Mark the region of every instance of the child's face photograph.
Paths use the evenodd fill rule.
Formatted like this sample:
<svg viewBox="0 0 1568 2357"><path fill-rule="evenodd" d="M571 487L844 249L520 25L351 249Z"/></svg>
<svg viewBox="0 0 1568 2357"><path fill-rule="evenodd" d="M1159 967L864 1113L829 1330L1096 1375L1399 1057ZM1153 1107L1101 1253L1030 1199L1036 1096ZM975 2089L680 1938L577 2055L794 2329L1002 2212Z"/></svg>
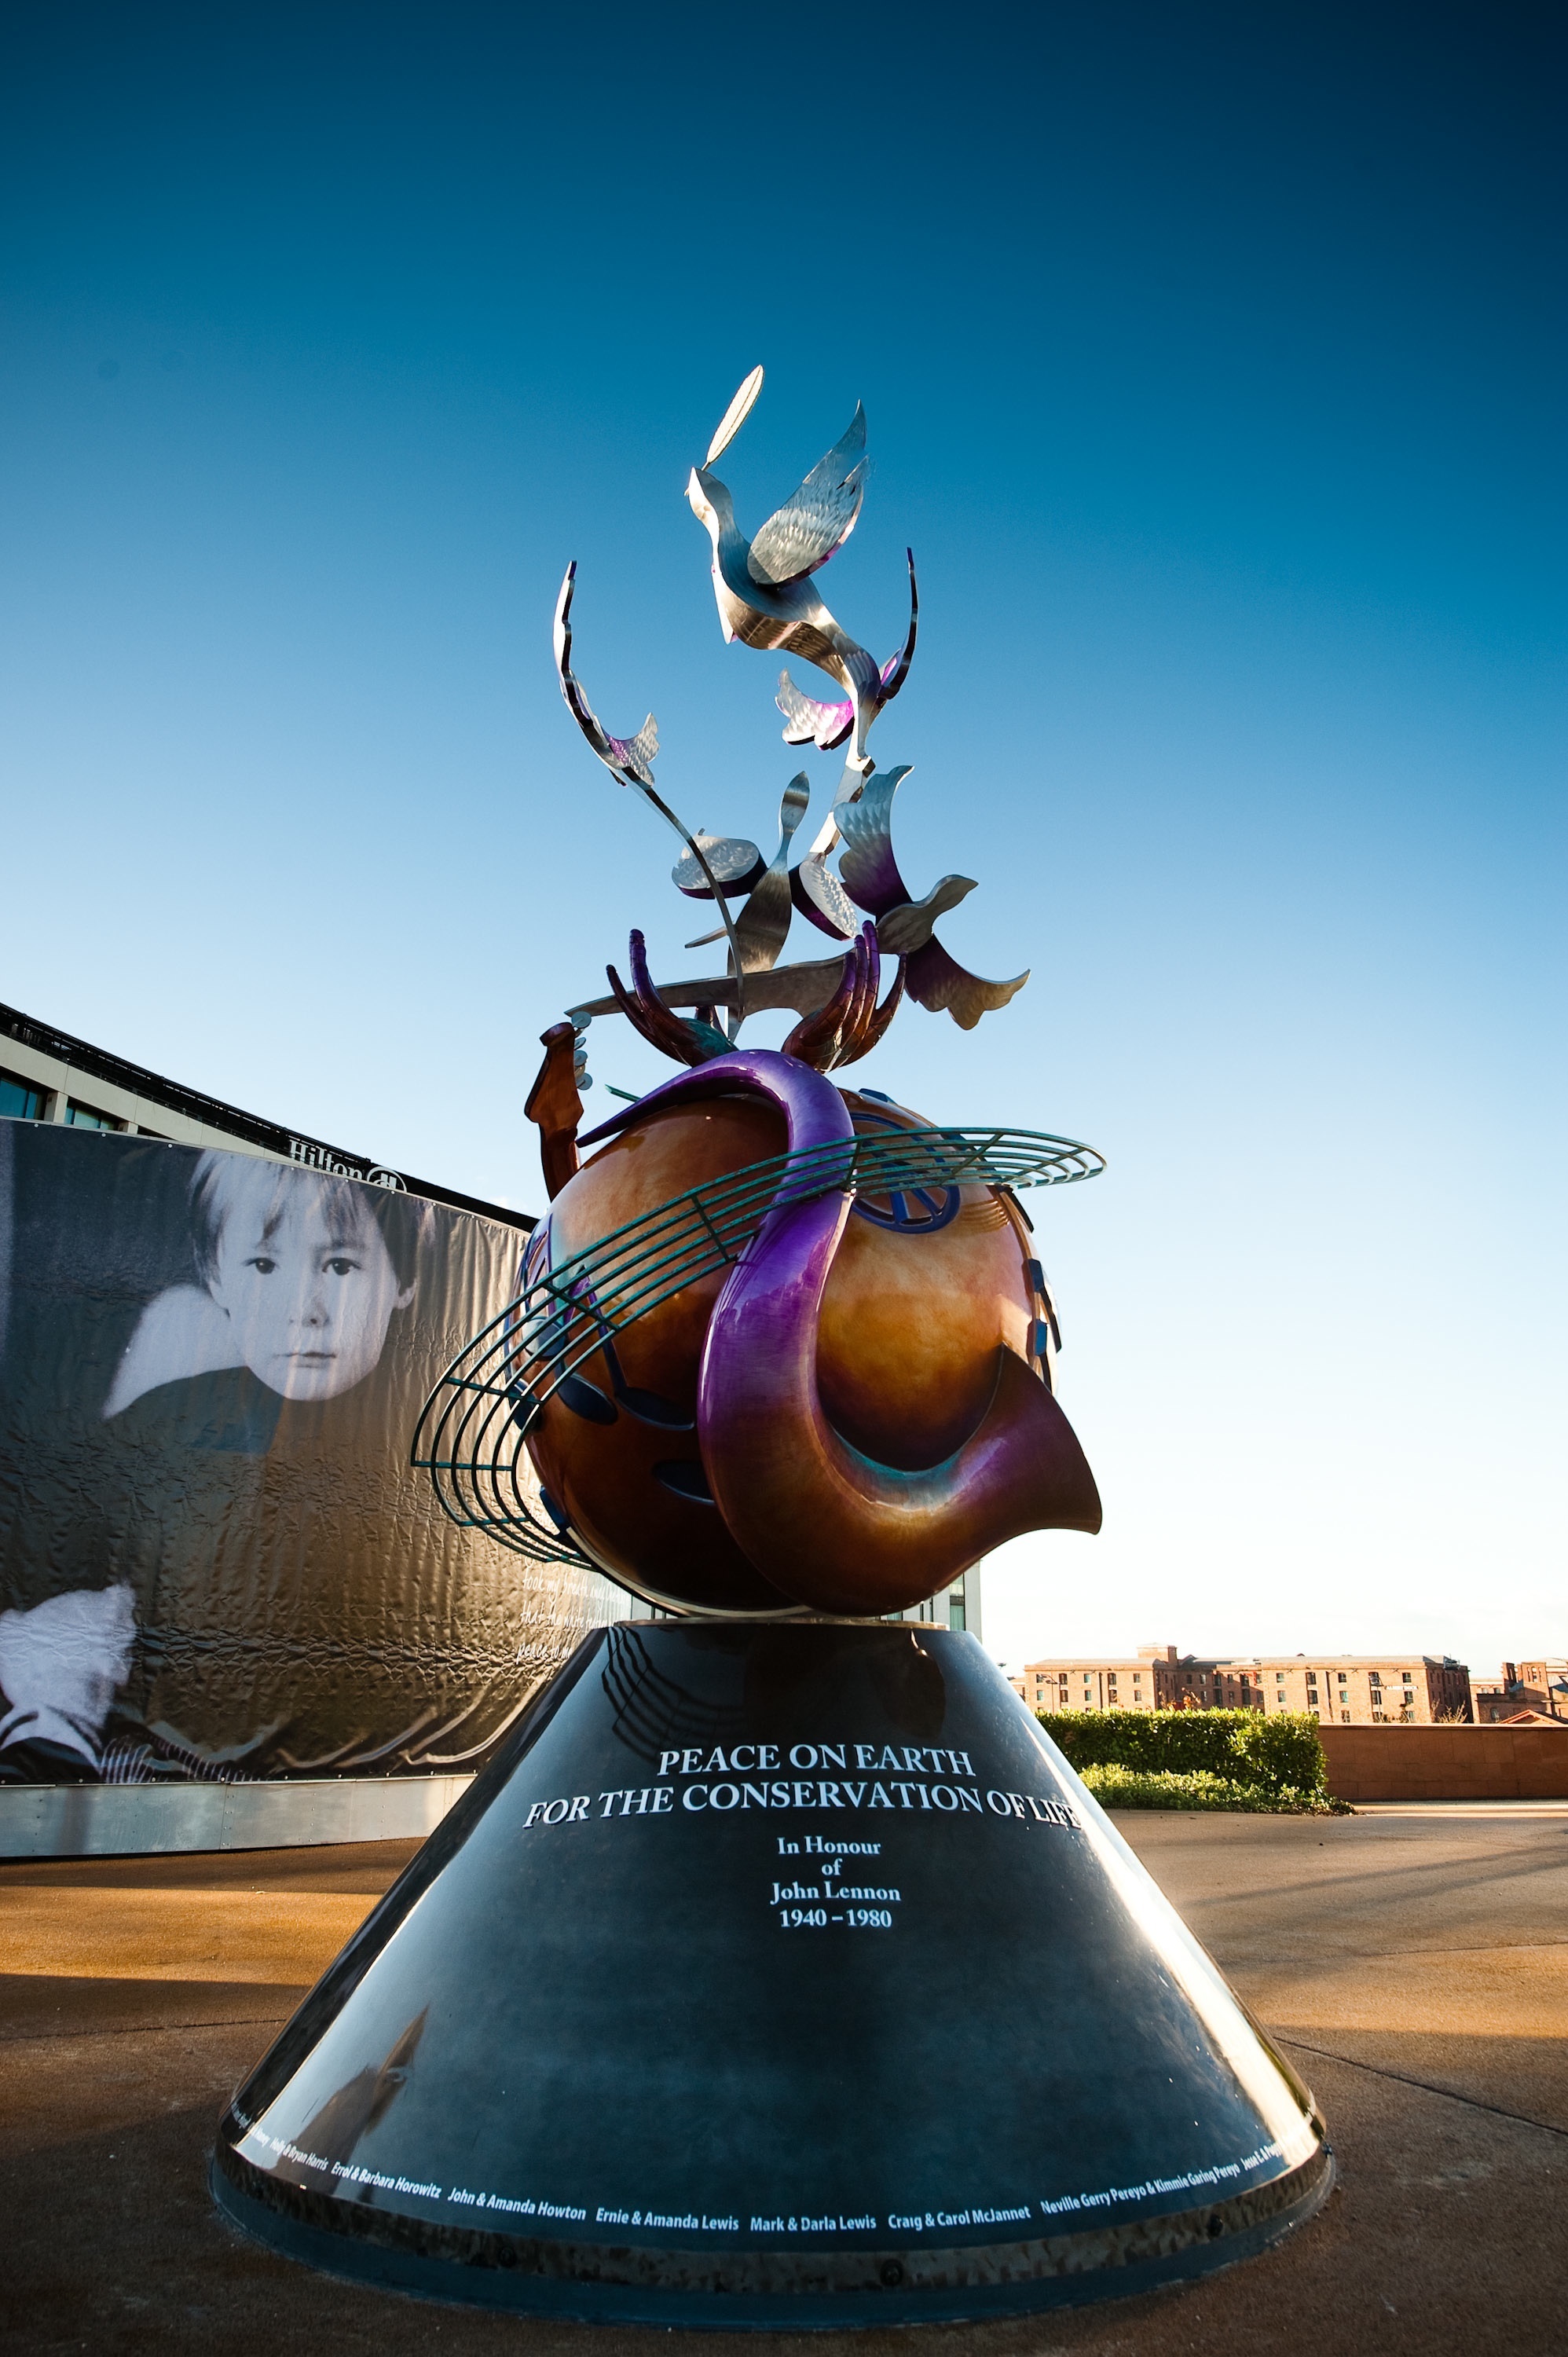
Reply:
<svg viewBox="0 0 1568 2357"><path fill-rule="evenodd" d="M237 1354L256 1377L288 1401L322 1401L347 1392L372 1371L380 1361L392 1311L409 1306L414 1288L401 1286L380 1228L372 1218L355 1220L345 1207L343 1190L291 1184L282 1206L239 1200L223 1222L209 1287L213 1301L229 1317Z"/></svg>

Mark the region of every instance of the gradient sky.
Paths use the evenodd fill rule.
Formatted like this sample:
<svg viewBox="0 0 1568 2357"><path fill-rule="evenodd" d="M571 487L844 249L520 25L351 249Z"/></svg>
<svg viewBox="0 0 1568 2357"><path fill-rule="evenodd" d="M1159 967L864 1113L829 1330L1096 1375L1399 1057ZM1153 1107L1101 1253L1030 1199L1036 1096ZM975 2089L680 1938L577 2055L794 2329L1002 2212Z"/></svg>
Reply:
<svg viewBox="0 0 1568 2357"><path fill-rule="evenodd" d="M942 936L975 969L1032 981L973 1035L910 1007L862 1076L942 1121L997 1120L1092 1139L1107 1176L1035 1202L1067 1335L1060 1385L1106 1496L1104 1534L1019 1541L988 1575L987 1642L1010 1659L1098 1647L1456 1652L1476 1667L1568 1645L1564 1585L1561 224L1549 12L1527 7L1014 6L961 12L360 6L92 9L63 5L11 20L0 91L4 367L0 496L1 998L199 1088L448 1184L537 1209L543 1194L522 1104L541 1032L643 925L660 974L690 971L666 832L591 759L553 685L549 613L566 559L579 558L577 667L610 727L660 716L661 786L690 821L765 841L797 756L779 744L769 659L722 643L684 479L746 370L766 363L767 390L722 469L754 527L866 403L875 470L860 529L822 585L845 626L883 651L901 633L904 542L921 566L919 658L874 748L917 766L900 798L898 854L917 893L951 867L983 879ZM647 1086L659 1060L610 1022L591 1039L599 1082ZM811 757L818 811L839 761Z"/></svg>

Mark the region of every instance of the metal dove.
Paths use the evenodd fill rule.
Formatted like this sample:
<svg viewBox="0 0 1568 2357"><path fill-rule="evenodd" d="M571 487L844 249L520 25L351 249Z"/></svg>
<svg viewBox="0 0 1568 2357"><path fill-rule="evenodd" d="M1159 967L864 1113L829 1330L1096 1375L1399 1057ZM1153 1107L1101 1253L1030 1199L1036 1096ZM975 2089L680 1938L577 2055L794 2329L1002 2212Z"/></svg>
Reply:
<svg viewBox="0 0 1568 2357"><path fill-rule="evenodd" d="M892 847L891 823L893 797L913 765L902 764L867 777L858 799L837 805L835 815L843 844L839 864L843 885L855 901L877 919L877 940L882 950L904 957L907 993L929 1011L947 1010L961 1028L973 1029L983 1014L1006 1005L1028 979L1028 971L1006 982L993 982L975 975L958 963L934 937L933 923L975 888L974 880L956 875L943 877L921 900L914 899L903 879Z"/></svg>
<svg viewBox="0 0 1568 2357"><path fill-rule="evenodd" d="M843 545L858 522L869 461L865 457L865 421L859 404L845 435L748 542L736 522L730 490L710 468L737 431L762 385L760 368L743 384L714 438L704 466L693 469L686 490L689 503L710 534L714 595L725 640L794 655L826 672L846 692L848 705L821 705L827 743L849 742L848 762L859 771L870 769L865 738L879 710L901 686L912 656L916 627L911 560L911 621L906 646L884 673L871 655L839 625L810 580ZM810 728L787 739L802 743L817 732L814 717Z"/></svg>

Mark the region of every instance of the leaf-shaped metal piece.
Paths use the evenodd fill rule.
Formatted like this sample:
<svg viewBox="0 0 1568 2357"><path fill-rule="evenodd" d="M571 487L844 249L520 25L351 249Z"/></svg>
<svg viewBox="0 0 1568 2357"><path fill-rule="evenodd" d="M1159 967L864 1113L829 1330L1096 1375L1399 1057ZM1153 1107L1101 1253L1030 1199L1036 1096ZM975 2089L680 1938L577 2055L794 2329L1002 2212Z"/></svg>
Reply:
<svg viewBox="0 0 1568 2357"><path fill-rule="evenodd" d="M703 465L711 467L727 447L745 422L763 386L765 371L759 364L750 371L732 400L709 446Z"/></svg>
<svg viewBox="0 0 1568 2357"><path fill-rule="evenodd" d="M757 883L735 923L744 972L748 974L771 970L788 937L793 913L789 858L792 839L810 804L810 782L805 773L799 774L784 791L779 810L779 842L772 861Z"/></svg>
<svg viewBox="0 0 1568 2357"><path fill-rule="evenodd" d="M793 905L820 931L837 940L853 939L858 921L853 906L835 876L825 866L825 855L814 852L791 872L790 882Z"/></svg>
<svg viewBox="0 0 1568 2357"><path fill-rule="evenodd" d="M685 853L671 868L671 880L685 896L697 899L713 899L709 877L715 878L726 896L750 890L765 871L767 864L758 847L748 839L715 836L699 829L693 839L708 865L705 872L692 851Z"/></svg>

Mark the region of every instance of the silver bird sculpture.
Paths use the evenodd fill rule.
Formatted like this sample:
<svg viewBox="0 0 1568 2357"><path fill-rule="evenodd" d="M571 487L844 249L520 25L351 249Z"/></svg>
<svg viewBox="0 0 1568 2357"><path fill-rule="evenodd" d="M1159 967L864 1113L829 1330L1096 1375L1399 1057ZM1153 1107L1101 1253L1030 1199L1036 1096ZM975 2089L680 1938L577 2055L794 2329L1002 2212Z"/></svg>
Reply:
<svg viewBox="0 0 1568 2357"><path fill-rule="evenodd" d="M909 892L891 848L892 803L909 765L878 773L865 746L869 727L908 677L916 640L918 594L909 556L910 620L904 646L882 669L829 613L811 581L852 533L860 514L868 468L864 412L858 405L847 432L748 543L736 523L730 490L711 470L754 406L764 378L758 367L743 382L686 489L690 504L709 533L715 597L725 638L793 654L824 671L845 693L844 702L806 698L784 671L777 695L787 742L848 747L838 791L806 852L791 868L791 849L811 800L805 773L791 780L780 802L779 848L768 861L750 840L690 831L656 789L651 768L660 746L653 715L632 737L615 737L601 725L571 666L575 562L563 580L554 619L554 655L564 698L593 751L621 782L641 794L679 835L685 849L671 879L688 898L715 901L723 925L686 945L693 949L727 936L729 973L655 986L640 934L632 935L630 986L610 969L611 996L571 1010L579 1036L591 1017L617 1010L678 1060L703 1061L731 1044L748 1011L791 1006L802 1018L788 1044L823 1070L863 1054L882 1036L904 993L968 1029L1012 998L1029 976L991 982L962 968L935 938L935 923L976 888L971 877L945 875L920 899ZM796 909L849 953L791 967L778 964ZM878 954L899 959L899 978L881 1008L876 1006ZM838 876L825 863L842 846ZM855 904L875 920L861 925Z"/></svg>
<svg viewBox="0 0 1568 2357"><path fill-rule="evenodd" d="M864 410L859 404L843 436L748 542L736 522L731 492L711 468L742 425L762 386L763 371L757 367L738 391L710 445L703 466L693 469L686 490L689 503L709 533L715 598L725 640L790 654L824 671L844 692L848 705L815 707L810 726L786 708L786 741L804 742L818 736L818 712L829 743L848 742L847 762L862 773L871 767L865 738L877 713L903 683L913 651L916 624L911 559L911 621L905 648L885 670L834 619L811 579L843 544L858 522L868 468Z"/></svg>

